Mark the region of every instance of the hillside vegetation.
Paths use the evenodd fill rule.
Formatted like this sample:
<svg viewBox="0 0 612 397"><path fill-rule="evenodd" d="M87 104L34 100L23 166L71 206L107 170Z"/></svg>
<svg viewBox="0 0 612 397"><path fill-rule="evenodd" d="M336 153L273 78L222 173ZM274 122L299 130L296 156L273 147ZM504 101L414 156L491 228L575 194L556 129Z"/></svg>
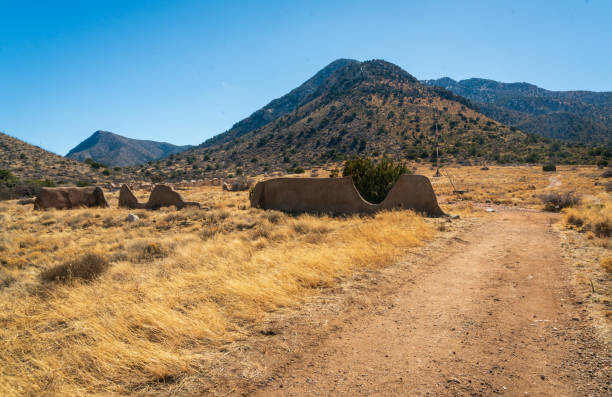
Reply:
<svg viewBox="0 0 612 397"><path fill-rule="evenodd" d="M442 87L471 100L482 113L502 123L542 136L577 142L604 145L612 145L612 92L568 91L549 91L528 83L501 83L496 81L476 78L458 81L446 77L440 79L423 81L428 85Z"/></svg>
<svg viewBox="0 0 612 397"><path fill-rule="evenodd" d="M8 183L13 184L27 184L31 182L44 182L48 185L75 185L79 183L84 184L92 184L108 182L121 175L121 170L105 168L94 162L84 163L71 159L65 158L0 132L0 170L6 171L0 181L0 185L6 187Z"/></svg>

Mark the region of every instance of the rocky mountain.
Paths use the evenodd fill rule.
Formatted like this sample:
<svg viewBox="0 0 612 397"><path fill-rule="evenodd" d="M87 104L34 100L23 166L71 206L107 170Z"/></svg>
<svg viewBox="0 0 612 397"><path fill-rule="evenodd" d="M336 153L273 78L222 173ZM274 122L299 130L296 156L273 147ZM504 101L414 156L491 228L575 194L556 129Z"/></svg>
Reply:
<svg viewBox="0 0 612 397"><path fill-rule="evenodd" d="M491 80L473 78L459 81L446 77L436 80L425 80L424 84L445 88L472 101L479 111L493 119L528 132L548 137L583 143L608 145L612 144L612 92L568 91L549 91L528 83L503 83Z"/></svg>
<svg viewBox="0 0 612 397"><path fill-rule="evenodd" d="M106 131L98 131L69 151L66 157L82 161L84 161L90 158L96 162L110 166L118 166L122 167L135 165L157 160L172 154L175 154L191 148L193 146L177 146L169 143L146 140L138 140L125 137Z"/></svg>
<svg viewBox="0 0 612 397"><path fill-rule="evenodd" d="M360 62L350 59L338 59L328 65L317 73L311 78L297 88L280 98L274 100L248 117L236 123L231 129L208 140L201 145L203 147L211 146L217 144L227 142L248 132L252 131L296 110L301 106L311 101L316 96L318 91L322 86L334 72L350 64L355 64Z"/></svg>
<svg viewBox="0 0 612 397"><path fill-rule="evenodd" d="M358 154L376 157L385 155L393 158L419 162L435 162L436 128L439 132L440 150L443 162L541 162L545 161L574 162L594 161L582 146L552 140L524 132L496 121L482 114L472 102L443 88L424 84L396 65L380 60L361 62L350 60L338 60L324 68L311 79L286 95L273 101L226 132L207 141L198 147L157 162L151 166L145 165L134 168L133 172L152 179L191 179L204 177L279 172L301 172L305 169L339 162L351 155Z"/></svg>

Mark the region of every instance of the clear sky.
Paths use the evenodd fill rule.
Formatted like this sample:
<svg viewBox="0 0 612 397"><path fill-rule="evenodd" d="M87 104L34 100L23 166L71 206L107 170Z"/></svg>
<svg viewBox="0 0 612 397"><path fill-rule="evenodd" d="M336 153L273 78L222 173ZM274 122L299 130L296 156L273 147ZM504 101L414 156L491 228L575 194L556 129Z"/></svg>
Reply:
<svg viewBox="0 0 612 397"><path fill-rule="evenodd" d="M550 90L575 90L612 91L612 0L504 0L296 1L158 1L154 0L54 1L0 0L0 130L61 155L100 128L133 138L165 141L177 144L197 144L221 132L275 98L287 93L336 58L383 59L397 64L421 80L446 76L456 79L479 77L509 82L526 81Z"/></svg>

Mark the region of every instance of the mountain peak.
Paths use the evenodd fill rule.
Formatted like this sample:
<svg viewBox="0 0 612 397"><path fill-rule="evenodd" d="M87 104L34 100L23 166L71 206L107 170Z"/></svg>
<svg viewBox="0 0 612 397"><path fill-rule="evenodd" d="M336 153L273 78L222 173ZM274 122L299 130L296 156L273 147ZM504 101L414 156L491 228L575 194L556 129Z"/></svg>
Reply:
<svg viewBox="0 0 612 397"><path fill-rule="evenodd" d="M109 131L98 130L67 153L66 157L82 161L90 158L100 163L115 166L130 166L156 160L191 148L193 146L176 146L169 143L146 140L140 140L128 138Z"/></svg>

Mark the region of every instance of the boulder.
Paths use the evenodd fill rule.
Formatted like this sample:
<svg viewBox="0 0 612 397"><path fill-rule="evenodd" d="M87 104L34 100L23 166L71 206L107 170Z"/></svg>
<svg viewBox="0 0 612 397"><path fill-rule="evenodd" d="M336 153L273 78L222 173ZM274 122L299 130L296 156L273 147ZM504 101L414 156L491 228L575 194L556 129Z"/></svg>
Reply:
<svg viewBox="0 0 612 397"><path fill-rule="evenodd" d="M126 221L127 220L129 222L134 222L140 219L139 218L137 215L133 214L130 213L127 217Z"/></svg>
<svg viewBox="0 0 612 397"><path fill-rule="evenodd" d="M42 188L34 203L34 209L40 210L48 208L65 209L69 209L83 207L109 207L101 187L70 187L48 188Z"/></svg>

